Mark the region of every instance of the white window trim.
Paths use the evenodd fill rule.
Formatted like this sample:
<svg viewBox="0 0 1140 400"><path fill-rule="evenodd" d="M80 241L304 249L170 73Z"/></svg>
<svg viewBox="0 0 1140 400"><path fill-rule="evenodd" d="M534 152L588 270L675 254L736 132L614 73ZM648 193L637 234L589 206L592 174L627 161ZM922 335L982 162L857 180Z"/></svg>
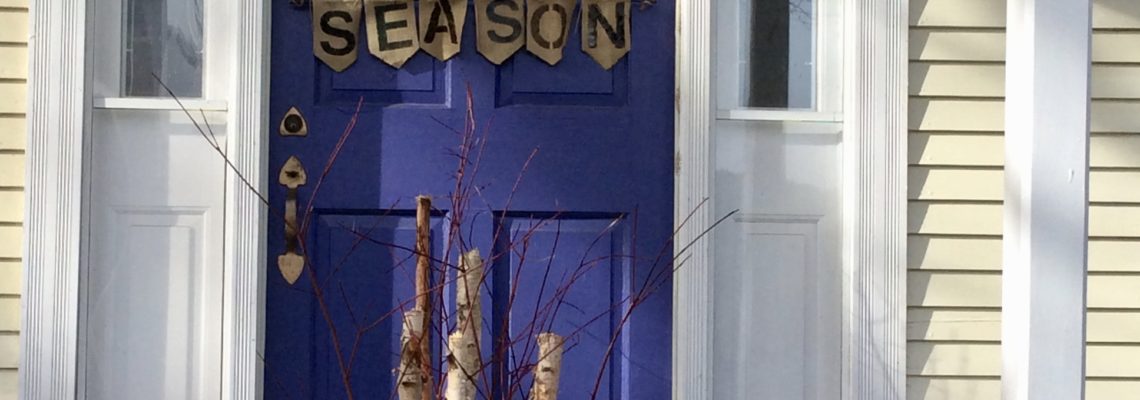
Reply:
<svg viewBox="0 0 1140 400"><path fill-rule="evenodd" d="M19 397L25 399L73 399L77 396L79 277L83 261L81 245L84 222L83 196L90 108L96 104L93 99L91 57L86 45L91 33L89 0L30 0L27 173L23 277L22 330L20 342ZM255 194L231 173L227 173L225 276L223 319L222 399L255 400L261 397L261 367L258 356L263 342L264 254L266 211ZM226 2L235 33L228 36L232 66L227 74L232 83L222 95L229 113L227 143L231 160L255 188L264 191L267 180L266 158L267 138L269 0ZM150 108L163 105L135 103L124 108Z"/></svg>
<svg viewBox="0 0 1140 400"><path fill-rule="evenodd" d="M904 399L906 394L905 364L907 108L908 0L876 2L844 0L843 124L844 162L844 198L843 379L841 383L842 399ZM713 207L705 203L713 194L712 128L716 115L712 93L712 0L694 0L677 2L677 118L676 123L677 163L675 220L688 219L675 240L679 252L685 244L697 241L678 257L686 262L674 278L673 399L712 400L713 342L712 237L700 238L703 228L715 222Z"/></svg>

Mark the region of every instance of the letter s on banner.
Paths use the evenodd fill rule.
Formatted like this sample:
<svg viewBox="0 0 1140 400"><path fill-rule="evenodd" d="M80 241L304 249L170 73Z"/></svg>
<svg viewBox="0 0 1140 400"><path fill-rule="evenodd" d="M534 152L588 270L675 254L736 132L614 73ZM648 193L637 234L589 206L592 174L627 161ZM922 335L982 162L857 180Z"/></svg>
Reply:
<svg viewBox="0 0 1140 400"><path fill-rule="evenodd" d="M359 31L362 0L312 0L312 9L313 49L315 56L335 71L339 72L343 71L356 61L358 53L357 48L359 41Z"/></svg>
<svg viewBox="0 0 1140 400"><path fill-rule="evenodd" d="M399 68L419 50L419 40L413 0L366 0L365 7L367 29L369 41L369 52L387 64L395 68Z"/></svg>
<svg viewBox="0 0 1140 400"><path fill-rule="evenodd" d="M518 51L526 42L525 24L526 16L522 0L475 0L476 20L476 38L478 51L489 61L496 65L500 65Z"/></svg>
<svg viewBox="0 0 1140 400"><path fill-rule="evenodd" d="M575 5L575 0L527 0L527 50L552 66L560 62L563 56L563 50L568 40L570 19Z"/></svg>
<svg viewBox="0 0 1140 400"><path fill-rule="evenodd" d="M608 70L630 51L630 20L631 0L582 0L581 32L582 36L582 50L593 58L599 65Z"/></svg>

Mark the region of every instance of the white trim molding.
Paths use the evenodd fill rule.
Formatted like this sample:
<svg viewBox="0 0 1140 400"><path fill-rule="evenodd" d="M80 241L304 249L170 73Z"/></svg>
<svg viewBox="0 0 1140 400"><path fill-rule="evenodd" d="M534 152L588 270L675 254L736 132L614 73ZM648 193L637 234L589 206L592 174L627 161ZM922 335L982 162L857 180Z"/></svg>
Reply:
<svg viewBox="0 0 1140 400"><path fill-rule="evenodd" d="M843 365L842 398L853 400L903 400L906 395L905 321L906 317L906 238L908 1L904 0L867 1L845 0L843 90L844 206ZM678 244L690 243L715 220L712 204L700 205L712 196L714 159L711 146L714 108L711 90L712 4L711 0L677 2L677 150L676 205L678 224L694 212L675 238ZM711 288L714 259L712 237L705 237L677 256L684 264L674 279L673 399L712 400L712 334L714 307Z"/></svg>
<svg viewBox="0 0 1140 400"><path fill-rule="evenodd" d="M845 303L843 340L845 351L843 399L855 400L906 399L906 245L908 5L908 0L884 0L880 1L846 0L845 58L844 185L845 200L844 219Z"/></svg>
<svg viewBox="0 0 1140 400"><path fill-rule="evenodd" d="M22 319L20 344L19 397L23 399L71 399L75 396L78 325L79 267L81 255L83 175L88 92L86 63L87 2L83 0L30 0L30 20L27 128L27 174L23 276Z"/></svg>
<svg viewBox="0 0 1140 400"><path fill-rule="evenodd" d="M77 377L81 368L79 323L80 279L83 262L85 170L92 93L91 54L87 41L90 24L88 0L31 0L29 50L27 175L23 277L22 330L20 342L19 399L74 399L78 397ZM259 355L263 344L265 208L253 192L229 170L226 185L225 262L223 324L222 400L256 400L262 398L262 366ZM267 124L270 3L266 0L218 3L230 8L223 14L230 19L235 33L224 38L232 63L225 101L228 114L227 156L252 186L263 192L267 181Z"/></svg>
<svg viewBox="0 0 1140 400"><path fill-rule="evenodd" d="M673 322L673 400L709 400L713 398L712 387L713 348L712 339L713 303L711 271L713 255L710 236L699 239L703 229L714 222L714 207L710 199L713 189L712 130L714 115L712 92L712 0L689 0L676 2L676 80L675 141L677 146L675 188L675 223L682 225L674 237L675 251L679 252L691 243L684 254L677 254L676 262L685 264L674 275Z"/></svg>
<svg viewBox="0 0 1140 400"><path fill-rule="evenodd" d="M225 274L223 336L223 400L256 400L262 397L263 366L260 357L264 342L265 276L265 253L267 210L257 193L266 193L268 178L268 127L270 23L271 3L267 0L226 2L234 8L234 42L232 46L232 92L228 94L229 108L227 147L234 167L248 182L243 182L232 169L227 171ZM253 192L247 183L259 192Z"/></svg>
<svg viewBox="0 0 1140 400"><path fill-rule="evenodd" d="M1005 123L1005 180L1003 216L1002 335L1002 399L1019 400L1046 398L1080 399L1084 396L1087 272L1091 13L1089 0L1008 0Z"/></svg>

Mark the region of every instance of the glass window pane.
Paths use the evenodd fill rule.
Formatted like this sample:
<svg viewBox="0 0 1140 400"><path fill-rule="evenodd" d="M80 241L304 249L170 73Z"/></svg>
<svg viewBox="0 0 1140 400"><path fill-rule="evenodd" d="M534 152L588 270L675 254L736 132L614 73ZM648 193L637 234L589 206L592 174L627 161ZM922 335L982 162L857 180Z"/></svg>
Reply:
<svg viewBox="0 0 1140 400"><path fill-rule="evenodd" d="M742 37L743 50L741 56L746 58L743 62L742 78L747 84L742 86L741 101L746 107L806 109L814 108L815 102L814 0L745 0L747 12L741 14L741 26L747 27L747 34Z"/></svg>
<svg viewBox="0 0 1140 400"><path fill-rule="evenodd" d="M125 0L124 15L122 78L122 95L130 97L146 97L167 96L155 76L172 89L176 95L183 97L202 97L203 45L203 9L202 0Z"/></svg>

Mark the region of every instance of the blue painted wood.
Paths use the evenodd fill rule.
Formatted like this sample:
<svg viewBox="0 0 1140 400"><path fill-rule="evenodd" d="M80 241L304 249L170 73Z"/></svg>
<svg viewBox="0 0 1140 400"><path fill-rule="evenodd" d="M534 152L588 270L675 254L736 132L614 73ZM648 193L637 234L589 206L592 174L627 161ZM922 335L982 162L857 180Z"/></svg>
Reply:
<svg viewBox="0 0 1140 400"><path fill-rule="evenodd" d="M360 119L320 189L304 238L310 265L297 283L290 287L276 270L276 257L284 249L283 226L278 217L269 221L264 395L268 399L346 399L339 365L352 363L350 382L356 399L394 399L392 370L398 357L399 309L410 307L413 295L414 195L433 194L438 211L433 219L433 251L442 258L452 211L447 196L454 190L455 150L461 137L447 127L463 128L467 86L473 93L475 114L487 144L475 181L481 189L462 221L464 245L480 248L488 259L488 279L484 294L485 338L511 338L510 343L485 341L484 355L505 355L479 385L483 394L496 399L515 387L523 399L530 377L511 373L535 361L533 321L568 338L561 399L588 399L603 365L598 398L647 400L670 398L671 284L667 278L622 326L628 296L637 294L653 272L667 268L672 219L673 89L673 3L664 0L646 11L634 11L632 53L607 72L580 51L578 24L574 22L563 62L552 68L523 50L499 67L487 62L475 49L473 12L468 13L462 53L444 64L421 52L398 71L367 54L367 37L360 40L360 59L344 73L334 73L312 56L309 9L273 2L272 68L270 114L274 127L292 105L299 108L309 123L309 137L270 137L270 169L274 174L291 154L300 157L310 179L298 193L302 211L359 98L364 101ZM268 198L278 210L284 205L285 188L273 185ZM511 191L527 158L536 147L538 151L515 193ZM437 370L442 369L442 333L433 334ZM455 291L449 284L438 300L451 305ZM612 336L618 335L610 360L604 360ZM341 357L334 351L333 336L341 345ZM436 327L455 322L436 320ZM576 284L560 291L574 277ZM370 327L357 337L359 327Z"/></svg>

